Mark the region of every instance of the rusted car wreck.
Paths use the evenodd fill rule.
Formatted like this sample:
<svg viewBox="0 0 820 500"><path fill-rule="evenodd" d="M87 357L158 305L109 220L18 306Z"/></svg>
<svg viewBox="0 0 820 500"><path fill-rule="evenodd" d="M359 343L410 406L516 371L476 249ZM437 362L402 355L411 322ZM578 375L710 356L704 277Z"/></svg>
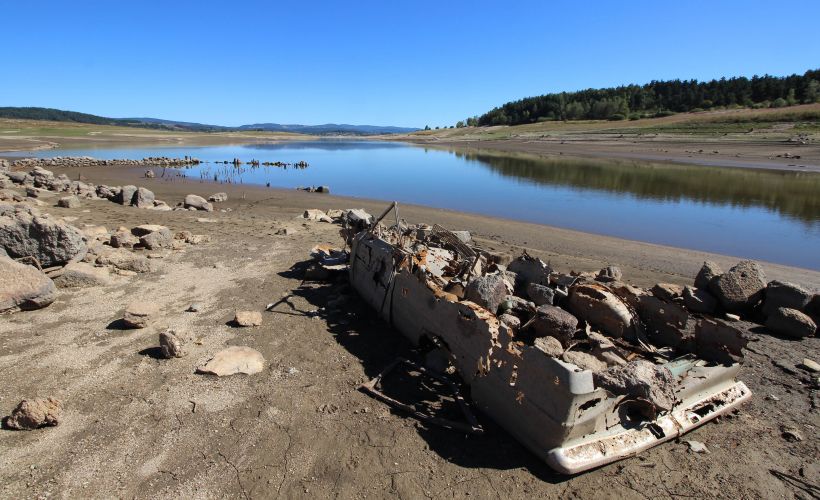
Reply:
<svg viewBox="0 0 820 500"><path fill-rule="evenodd" d="M511 261L465 243L468 238L437 226L407 226L396 217L396 224L388 229L374 220L358 220L359 228L346 230L351 249L348 272L351 285L379 315L416 344L428 340L446 350L455 369L468 386L472 402L558 472L573 474L616 461L678 436L734 408L752 395L747 386L736 378L742 359L743 336L734 327L711 315L693 313L662 290L645 291L618 281L618 271L576 276L557 274L546 263L525 254Z"/></svg>

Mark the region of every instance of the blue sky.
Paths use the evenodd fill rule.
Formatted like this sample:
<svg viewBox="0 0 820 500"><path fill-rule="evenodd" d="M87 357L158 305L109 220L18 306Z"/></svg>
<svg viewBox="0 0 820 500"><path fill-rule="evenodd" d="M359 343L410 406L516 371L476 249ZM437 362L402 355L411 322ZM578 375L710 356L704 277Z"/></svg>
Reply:
<svg viewBox="0 0 820 500"><path fill-rule="evenodd" d="M478 1L348 2L268 1L80 1L4 1L0 8L3 25L0 58L0 106L45 106L117 117L145 116L227 125L263 122L318 124L327 122L407 126L448 125L514 99L551 92L675 78L709 79L721 76L800 73L820 66L819 1L553 2Z"/></svg>

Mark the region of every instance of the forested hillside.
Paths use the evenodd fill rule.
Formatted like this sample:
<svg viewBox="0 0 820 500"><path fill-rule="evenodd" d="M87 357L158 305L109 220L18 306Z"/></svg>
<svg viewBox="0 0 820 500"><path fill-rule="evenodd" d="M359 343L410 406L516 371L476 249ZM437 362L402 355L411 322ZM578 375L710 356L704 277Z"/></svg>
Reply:
<svg viewBox="0 0 820 500"><path fill-rule="evenodd" d="M589 119L608 120L636 119L644 117L665 116L672 113L736 107L781 107L798 104L817 102L820 98L820 70L810 70L801 75L795 74L783 77L765 76L723 78L702 82L691 80L654 81L644 85L629 85L617 87L548 94L508 103L478 117L469 119L467 125L516 125L544 121Z"/></svg>

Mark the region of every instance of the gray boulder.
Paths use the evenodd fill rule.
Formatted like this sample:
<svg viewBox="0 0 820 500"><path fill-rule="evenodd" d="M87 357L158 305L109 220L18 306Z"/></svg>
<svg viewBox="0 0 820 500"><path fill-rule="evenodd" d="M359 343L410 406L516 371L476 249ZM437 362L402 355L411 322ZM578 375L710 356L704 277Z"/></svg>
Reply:
<svg viewBox="0 0 820 500"><path fill-rule="evenodd" d="M622 272L619 267L610 265L600 270L596 278L596 280L604 282L608 282L619 281L622 279Z"/></svg>
<svg viewBox="0 0 820 500"><path fill-rule="evenodd" d="M72 262L63 269L60 275L54 278L54 283L61 288L80 288L109 285L111 282L107 268L97 267L84 262Z"/></svg>
<svg viewBox="0 0 820 500"><path fill-rule="evenodd" d="M79 208L81 205L79 198L76 196L73 195L69 196L63 197L58 200L57 205L58 207L67 208Z"/></svg>
<svg viewBox="0 0 820 500"><path fill-rule="evenodd" d="M208 199L208 201L213 202L224 202L228 200L228 196L227 193L223 192L219 192L219 193L212 194Z"/></svg>
<svg viewBox="0 0 820 500"><path fill-rule="evenodd" d="M812 293L796 284L778 281L772 281L767 286L765 292L765 298L763 303L762 312L767 316L771 315L780 307L788 308L803 311L809 303L812 298Z"/></svg>
<svg viewBox="0 0 820 500"><path fill-rule="evenodd" d="M116 202L125 205L131 205L138 188L132 185L126 185L121 188L115 199Z"/></svg>
<svg viewBox="0 0 820 500"><path fill-rule="evenodd" d="M153 192L143 187L139 187L136 191L132 198L131 203L134 206L138 208L152 208L154 205L155 197Z"/></svg>
<svg viewBox="0 0 820 500"><path fill-rule="evenodd" d="M550 336L544 337L537 337L534 342L534 347L551 357L560 357L564 350L563 346L559 340Z"/></svg>
<svg viewBox="0 0 820 500"><path fill-rule="evenodd" d="M15 207L14 213L3 210L0 219L0 247L4 248L9 256L16 258L30 256L36 257L43 267L48 267L64 264L72 260L81 260L86 253L87 248L82 234L77 228L42 215L37 211L29 208Z"/></svg>
<svg viewBox="0 0 820 500"><path fill-rule="evenodd" d="M694 282L695 287L701 289L708 289L712 281L723 273L722 269L714 262L706 260L697 275Z"/></svg>
<svg viewBox="0 0 820 500"><path fill-rule="evenodd" d="M500 274L491 274L476 278L469 282L465 290L465 298L485 308L494 314L509 293L503 278Z"/></svg>
<svg viewBox="0 0 820 500"><path fill-rule="evenodd" d="M18 172L6 172L5 174L10 180L16 184L28 184L33 185L33 177L28 174L24 172Z"/></svg>
<svg viewBox="0 0 820 500"><path fill-rule="evenodd" d="M96 193L98 197L111 200L116 197L118 193L116 189L105 185L98 185L96 188Z"/></svg>
<svg viewBox="0 0 820 500"><path fill-rule="evenodd" d="M717 306L717 300L705 290L687 286L683 289L683 302L687 309L692 312L710 314L714 313Z"/></svg>
<svg viewBox="0 0 820 500"><path fill-rule="evenodd" d="M634 330L635 320L632 313L624 302L603 285L597 284L581 284L572 286L569 293L569 310L577 317L588 322L593 327L610 336L620 338L628 335Z"/></svg>
<svg viewBox="0 0 820 500"><path fill-rule="evenodd" d="M202 197L194 194L190 194L185 197L184 202L184 207L189 209L193 208L197 210L206 211L213 211L213 205Z"/></svg>
<svg viewBox="0 0 820 500"><path fill-rule="evenodd" d="M809 316L797 310L788 308L781 307L771 313L767 319L765 326L776 333L790 337L798 338L813 336L818 327Z"/></svg>
<svg viewBox="0 0 820 500"><path fill-rule="evenodd" d="M617 395L628 395L638 397L647 400L660 410L670 410L674 405L677 399L675 395L675 377L668 368L643 360L635 360L624 365L611 368L605 371L594 374L595 385Z"/></svg>
<svg viewBox="0 0 820 500"><path fill-rule="evenodd" d="M536 306L547 305L553 305L555 296L555 290L547 286L534 283L529 283L527 286L527 294L530 299Z"/></svg>
<svg viewBox="0 0 820 500"><path fill-rule="evenodd" d="M57 289L51 279L34 267L17 262L6 256L0 256L0 313L7 311L37 309L48 306L56 299Z"/></svg>
<svg viewBox="0 0 820 500"><path fill-rule="evenodd" d="M544 337L549 336L557 338L563 344L567 344L569 340L573 337L578 325L578 319L568 312L558 307L550 305L543 305L537 308L537 314L533 321L532 325L538 337Z"/></svg>
<svg viewBox="0 0 820 500"><path fill-rule="evenodd" d="M524 254L510 262L507 268L510 272L516 273L518 281L516 284L517 287L522 287L527 283L534 283L544 285L549 285L549 277L552 272L552 270L548 264L544 263L541 259Z"/></svg>
<svg viewBox="0 0 820 500"><path fill-rule="evenodd" d="M763 298L763 292L766 286L765 275L761 267L755 261L742 261L725 273L716 278L712 283L710 289L728 312L737 313L747 312L757 304Z"/></svg>

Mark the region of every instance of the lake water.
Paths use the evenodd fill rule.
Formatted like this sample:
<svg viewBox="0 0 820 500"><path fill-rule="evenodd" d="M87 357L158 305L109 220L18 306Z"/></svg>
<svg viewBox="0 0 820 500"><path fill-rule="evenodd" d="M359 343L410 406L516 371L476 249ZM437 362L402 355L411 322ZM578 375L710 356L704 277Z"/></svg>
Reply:
<svg viewBox="0 0 820 500"><path fill-rule="evenodd" d="M306 160L310 166L304 169L205 164L186 170L187 177L284 187L329 185L333 194L412 203L545 224L611 236L756 259L820 270L820 174L680 165L617 160L543 160L505 155L467 154L395 143L351 141L318 141L236 146L63 150L37 151L38 156L87 155L99 158L140 158L152 156L180 157L188 155L207 161L248 160L295 162Z"/></svg>

